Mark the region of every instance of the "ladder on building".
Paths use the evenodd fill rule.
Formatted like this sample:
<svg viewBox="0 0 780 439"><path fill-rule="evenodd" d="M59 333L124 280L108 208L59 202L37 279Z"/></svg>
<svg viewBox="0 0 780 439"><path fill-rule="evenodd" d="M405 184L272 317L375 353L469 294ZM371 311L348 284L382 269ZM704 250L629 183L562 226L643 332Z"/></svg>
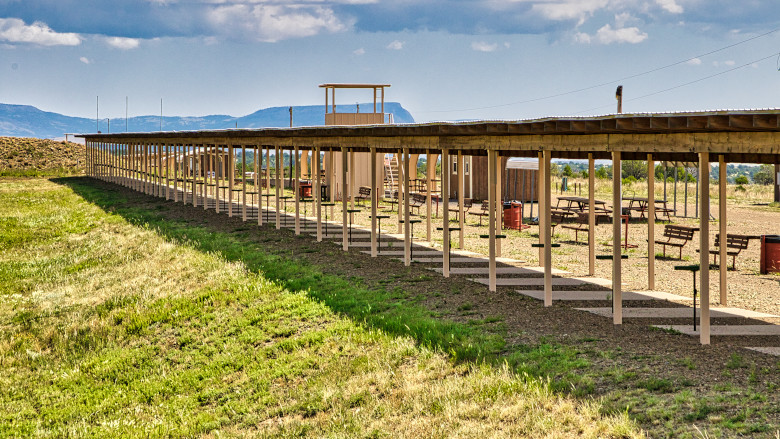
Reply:
<svg viewBox="0 0 780 439"><path fill-rule="evenodd" d="M392 198L395 191L397 191L399 186L398 181L400 176L398 158L397 154L384 154L384 193L386 198Z"/></svg>

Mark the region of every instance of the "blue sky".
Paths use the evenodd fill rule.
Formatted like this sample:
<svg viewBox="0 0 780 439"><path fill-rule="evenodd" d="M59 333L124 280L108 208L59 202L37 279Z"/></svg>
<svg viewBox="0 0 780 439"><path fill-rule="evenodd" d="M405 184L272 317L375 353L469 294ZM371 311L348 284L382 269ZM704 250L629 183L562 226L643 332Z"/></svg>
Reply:
<svg viewBox="0 0 780 439"><path fill-rule="evenodd" d="M391 83L386 99L400 102L420 121L476 119L518 119L551 116L602 114L615 112L614 90L619 83L624 86L624 112L687 111L748 108L775 108L780 106L780 5L777 0L329 0L113 0L0 0L0 103L25 104L74 116L95 117L95 97L100 96L100 117L124 117L127 95L130 115L159 114L161 97L166 115L246 114L270 106L324 104L324 92L316 86L325 82L366 82ZM366 91L337 93L337 103L367 102L372 97Z"/></svg>

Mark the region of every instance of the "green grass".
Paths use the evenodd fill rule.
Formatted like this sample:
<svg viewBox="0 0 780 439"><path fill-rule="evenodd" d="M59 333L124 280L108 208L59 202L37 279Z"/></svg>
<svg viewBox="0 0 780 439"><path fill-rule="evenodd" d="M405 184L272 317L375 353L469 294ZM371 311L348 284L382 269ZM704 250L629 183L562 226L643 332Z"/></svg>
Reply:
<svg viewBox="0 0 780 439"><path fill-rule="evenodd" d="M261 436L266 437L460 437L545 437L549 436L632 437L641 435L624 413L609 413L597 400L576 400L555 390L562 387L592 392L593 382L577 372L588 363L570 348L551 343L522 347L507 358L502 334L478 326L441 319L401 289L369 289L356 277L350 279L328 274L287 252L273 250L280 237L275 231L262 246L244 238L255 230L230 233L165 218L155 202L147 206L121 198L117 193L87 179L45 180L0 180L0 437L58 436L123 437Z"/></svg>

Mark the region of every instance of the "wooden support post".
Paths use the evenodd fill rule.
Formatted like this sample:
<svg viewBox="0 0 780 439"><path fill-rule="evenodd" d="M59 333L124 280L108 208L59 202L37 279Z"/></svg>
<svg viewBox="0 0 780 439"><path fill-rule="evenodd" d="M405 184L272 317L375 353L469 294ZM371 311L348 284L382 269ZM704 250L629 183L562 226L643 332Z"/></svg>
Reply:
<svg viewBox="0 0 780 439"><path fill-rule="evenodd" d="M167 142L164 147L165 153L165 199L170 201L170 153L171 145Z"/></svg>
<svg viewBox="0 0 780 439"><path fill-rule="evenodd" d="M371 171L371 201L371 256L376 258L377 254L377 199L378 196L377 191L377 152L376 147L371 147L370 151Z"/></svg>
<svg viewBox="0 0 780 439"><path fill-rule="evenodd" d="M173 199L174 203L178 202L178 194L179 188L178 184L179 174L179 165L178 161L180 148L178 144L173 144L173 165L174 169L173 190L174 194Z"/></svg>
<svg viewBox="0 0 780 439"><path fill-rule="evenodd" d="M431 151L429 148L426 152L426 182L427 186L426 207L426 241L431 243L432 237L432 203L433 181L435 177L435 160L432 160Z"/></svg>
<svg viewBox="0 0 780 439"><path fill-rule="evenodd" d="M233 195L234 181L235 159L235 151L232 143L228 145L228 161L229 163L227 168L228 188L228 216L231 217L233 216ZM222 153L220 156L223 157Z"/></svg>
<svg viewBox="0 0 780 439"><path fill-rule="evenodd" d="M349 191L344 193L347 193L349 197L350 203L350 209L355 209L355 202L354 198L355 192L355 153L353 149L349 153Z"/></svg>
<svg viewBox="0 0 780 439"><path fill-rule="evenodd" d="M410 170L410 156L408 148L403 148L403 162L404 184L404 262L405 266L409 266L411 263L411 245L412 239L411 235L410 212L410 180L409 176Z"/></svg>
<svg viewBox="0 0 780 439"><path fill-rule="evenodd" d="M700 322L700 340L701 344L706 345L710 344L710 287L709 264L709 220L710 208L709 183L710 165L708 152L701 152L699 155L699 179L701 186L699 193L700 246L701 305ZM726 240L726 236L721 236L721 245L725 246ZM721 267L726 267L728 262L724 259L721 259Z"/></svg>
<svg viewBox="0 0 780 439"><path fill-rule="evenodd" d="M156 196L162 198L163 196L163 181L162 164L162 160L163 152L161 143L155 143L156 161L155 163L156 167Z"/></svg>
<svg viewBox="0 0 780 439"><path fill-rule="evenodd" d="M213 160L214 164L213 168L214 176L215 204L215 209L218 214L220 211L220 200L221 178L222 171L224 170L224 166L220 164L224 156L223 151L221 146L215 144L214 149Z"/></svg>
<svg viewBox="0 0 780 439"><path fill-rule="evenodd" d="M320 176L321 168L321 159L320 148L318 145L314 150L313 164L314 168L312 175L314 184L313 185L314 192L313 197L315 203L317 231L317 242L321 242L323 238L322 233L322 207L321 184Z"/></svg>
<svg viewBox="0 0 780 439"><path fill-rule="evenodd" d="M648 179L648 239L648 290L655 290L655 218L656 214L655 209L655 171L653 155L648 153L647 157Z"/></svg>
<svg viewBox="0 0 780 439"><path fill-rule="evenodd" d="M503 170L501 157L498 151L496 151L495 165L496 169L495 171L496 179L496 200L495 211L496 231L500 234L503 228L503 203L502 178ZM502 257L502 240L497 240L496 245L496 253L497 257Z"/></svg>
<svg viewBox="0 0 780 439"><path fill-rule="evenodd" d="M589 275L591 276L595 275L595 235L596 231L595 218L596 218L595 211L595 161L592 153L588 153L588 185L589 189L588 193L589 203L589 212L588 216L589 238L588 244L589 248Z"/></svg>
<svg viewBox="0 0 780 439"><path fill-rule="evenodd" d="M247 206L246 197L247 193L246 180L247 173L246 162L246 145L241 145L242 163L241 169L242 185L242 219L245 223L247 220Z"/></svg>
<svg viewBox="0 0 780 439"><path fill-rule="evenodd" d="M342 163L341 171L342 193L342 243L344 251L348 251L349 246L348 225L348 201L347 196L349 187L347 187L348 153L346 147L341 147Z"/></svg>
<svg viewBox="0 0 780 439"><path fill-rule="evenodd" d="M544 304L547 308L552 305L552 269L551 264L552 254L551 245L552 241L551 224L551 209L548 207L551 206L551 150L543 150L543 163L544 173L544 201L545 209L543 214L544 218L543 240L544 264Z"/></svg>
<svg viewBox="0 0 780 439"><path fill-rule="evenodd" d="M402 186L402 182L405 182L405 178L402 174L404 169L403 159L404 160L403 152L400 148L396 154L397 159L398 163L398 198L397 203L398 207L397 216L397 229L396 233L402 233L402 224L403 212L401 208L403 203L401 199L406 190Z"/></svg>
<svg viewBox="0 0 780 439"><path fill-rule="evenodd" d="M255 145L254 149L255 177L252 181L252 186L257 196L257 226L263 226L263 176L259 174L263 168L262 164L263 158L263 150L261 145Z"/></svg>
<svg viewBox="0 0 780 439"><path fill-rule="evenodd" d="M496 279L496 223L495 219L496 213L495 205L496 205L497 168L496 164L497 154L496 150L488 149L488 208L489 246L488 253L489 261L489 290L494 292L497 290Z"/></svg>
<svg viewBox="0 0 780 439"><path fill-rule="evenodd" d="M449 219L449 208L448 210L449 195L450 173L448 168L449 164L449 153L448 149L442 149L442 168L441 177L442 185L441 189L442 207L442 218L443 224L442 228L443 242L443 277L450 277L450 242Z"/></svg>
<svg viewBox="0 0 780 439"><path fill-rule="evenodd" d="M295 185L294 189L295 193L294 195L295 205L295 234L300 236L301 230L300 205L300 181L301 177L300 156L300 150L299 146L294 146L295 164ZM291 163L292 166L292 160Z"/></svg>
<svg viewBox="0 0 780 439"><path fill-rule="evenodd" d="M281 147L277 145L275 148L275 206L276 212L275 219L276 223L275 226L277 230L281 230L281 201L280 197L282 196L282 181L281 174L283 162L283 153Z"/></svg>
<svg viewBox="0 0 780 439"><path fill-rule="evenodd" d="M621 153L618 151L612 151L613 173L613 244L613 260L612 281L613 303L613 324L622 324L622 261L621 243L622 203Z"/></svg>
<svg viewBox="0 0 780 439"><path fill-rule="evenodd" d="M719 224L720 242L719 251L720 265L719 270L720 286L720 306L728 306L727 267L727 246L722 244L727 243L727 195L726 191L727 175L727 165L725 159L725 155L719 155Z"/></svg>
<svg viewBox="0 0 780 439"><path fill-rule="evenodd" d="M459 249L463 250L465 241L464 231L465 227L464 196L465 184L464 173L464 160L462 152L459 150L457 154L457 168L458 172L457 176L458 180L458 209L459 217Z"/></svg>
<svg viewBox="0 0 780 439"><path fill-rule="evenodd" d="M544 213L548 208L544 203L545 197L544 186L546 179L546 171L543 166L544 160L544 155L541 150L538 154L538 173L537 177L538 201L538 224L540 232L539 235L539 243L543 244L544 240L542 231L545 229L545 220L546 216ZM544 248L542 245L539 249L538 259L539 261L539 266L544 266Z"/></svg>

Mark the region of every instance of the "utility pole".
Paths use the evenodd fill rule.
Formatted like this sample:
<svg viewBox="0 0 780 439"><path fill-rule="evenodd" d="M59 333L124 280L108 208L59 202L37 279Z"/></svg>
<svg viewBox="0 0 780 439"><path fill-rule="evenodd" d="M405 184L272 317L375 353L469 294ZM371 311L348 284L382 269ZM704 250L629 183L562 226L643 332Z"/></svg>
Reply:
<svg viewBox="0 0 780 439"><path fill-rule="evenodd" d="M291 105L289 108L289 112L290 122L289 122L291 129L293 126L293 108Z"/></svg>
<svg viewBox="0 0 780 439"><path fill-rule="evenodd" d="M622 113L622 106L623 90L623 86L619 85L616 90L616 95L615 95L618 102L617 105L617 113L620 114Z"/></svg>
<svg viewBox="0 0 780 439"><path fill-rule="evenodd" d="M99 127L99 96L97 96L96 99L96 132L98 133L100 132Z"/></svg>

